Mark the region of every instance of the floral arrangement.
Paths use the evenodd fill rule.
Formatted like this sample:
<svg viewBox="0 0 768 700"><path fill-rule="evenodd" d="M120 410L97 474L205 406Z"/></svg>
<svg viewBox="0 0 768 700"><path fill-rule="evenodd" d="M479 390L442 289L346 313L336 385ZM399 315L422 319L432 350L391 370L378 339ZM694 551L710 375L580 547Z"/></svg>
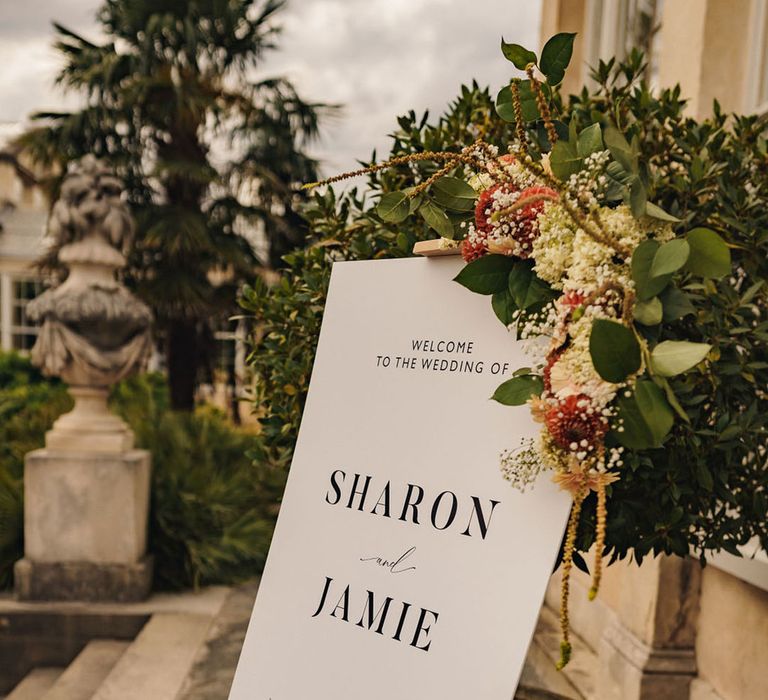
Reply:
<svg viewBox="0 0 768 700"><path fill-rule="evenodd" d="M634 470L644 457L663 446L677 426L691 426L691 414L681 403L674 387L715 381L719 353L715 343L703 341L698 333L680 337L681 321L696 315L693 295L731 277L739 287L739 270L732 265L731 246L711 228L693 227L649 201L637 144L604 119L578 130L575 118L568 126L554 119L550 111L571 56L574 34L557 34L544 47L540 57L518 45L502 42L503 53L528 79L515 78L500 93L495 106L500 117L515 124L516 138L505 153L481 140L460 151L421 152L400 157L308 186L428 160L440 165L430 177L410 189L383 195L376 210L385 222L398 223L415 214L441 236L441 247L457 248L467 263L455 280L469 290L489 296L496 316L526 342L532 361L499 387L492 398L507 406L527 404L542 427L537 439L518 445L500 455L502 473L516 488L525 489L546 469L574 501L563 545L561 669L571 656L568 614L569 576L572 568L582 505L592 493L596 499L591 599L599 589L605 545L608 495L630 459ZM760 283L740 297L747 307L757 294ZM766 310L755 305L754 327ZM757 450L742 459L766 460ZM706 394L698 402L707 407Z"/></svg>

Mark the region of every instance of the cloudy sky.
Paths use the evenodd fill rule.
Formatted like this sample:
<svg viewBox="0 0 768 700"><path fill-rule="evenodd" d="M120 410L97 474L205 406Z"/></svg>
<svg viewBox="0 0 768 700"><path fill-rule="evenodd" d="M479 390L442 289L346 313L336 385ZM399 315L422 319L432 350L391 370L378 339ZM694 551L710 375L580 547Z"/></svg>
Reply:
<svg viewBox="0 0 768 700"><path fill-rule="evenodd" d="M502 33L506 40L537 48L539 25L539 0L407 0L290 0L280 19L284 28L280 49L267 58L258 77L281 74L291 79L306 99L344 104L343 113L325 128L322 141L314 148L328 173L353 167L357 158L367 158L374 147L384 153L388 144L387 136L396 126L395 117L411 109L438 112L456 95L461 84L475 79L496 89L508 80L512 67L500 54L499 43ZM78 96L62 94L53 84L59 61L51 46L53 20L96 40L100 37L94 19L99 0L0 0L0 134L4 129L1 122L22 123L32 111L75 107Z"/></svg>

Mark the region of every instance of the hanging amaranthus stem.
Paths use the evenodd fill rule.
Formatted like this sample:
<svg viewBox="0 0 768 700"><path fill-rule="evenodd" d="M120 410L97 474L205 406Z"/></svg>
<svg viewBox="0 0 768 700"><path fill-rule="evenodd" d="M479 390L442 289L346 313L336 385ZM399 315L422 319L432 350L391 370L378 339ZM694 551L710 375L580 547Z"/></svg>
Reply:
<svg viewBox="0 0 768 700"><path fill-rule="evenodd" d="M533 64L529 64L526 68L526 72L529 78L536 100L538 109L543 119L551 147L553 148L558 139L558 136L552 120L551 113L548 102L544 93L540 82L536 79L533 69Z"/></svg>
<svg viewBox="0 0 768 700"><path fill-rule="evenodd" d="M570 576L573 564L573 557L578 526L583 501L586 494L586 487L582 486L575 495L568 525L563 557L563 563L561 593L560 620L562 638L560 646L561 652L560 660L557 664L557 669L562 670L570 660L572 649L570 641L570 625L568 604L570 589Z"/></svg>
<svg viewBox="0 0 768 700"><path fill-rule="evenodd" d="M605 480L601 478L597 484L597 516L596 529L595 556L592 582L588 596L590 600L594 600L598 592L602 575L602 560L603 550L605 546L606 524L606 485Z"/></svg>

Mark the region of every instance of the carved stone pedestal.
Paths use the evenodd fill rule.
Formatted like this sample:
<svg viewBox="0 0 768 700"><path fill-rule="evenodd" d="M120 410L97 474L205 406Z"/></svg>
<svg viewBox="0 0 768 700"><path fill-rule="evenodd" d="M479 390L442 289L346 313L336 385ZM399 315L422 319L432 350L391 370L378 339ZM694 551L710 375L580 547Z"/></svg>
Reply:
<svg viewBox="0 0 768 700"><path fill-rule="evenodd" d="M146 557L147 522L150 480L150 454L143 450L112 452L62 451L43 449L28 453L25 463L25 558L16 564L16 589L18 597L24 600L132 601L144 599L149 593L152 575L151 561Z"/></svg>
<svg viewBox="0 0 768 700"><path fill-rule="evenodd" d="M69 392L76 402L73 410L58 419L51 430L46 435L46 449L53 451L106 452L123 452L133 449L133 434L123 420L110 412L107 406L108 389L101 387L85 387L71 386Z"/></svg>
<svg viewBox="0 0 768 700"><path fill-rule="evenodd" d="M58 260L69 271L65 280L27 304L28 317L41 323L39 333L30 357L46 376L60 376L68 385L75 402L73 410L59 418L46 436L46 448L27 454L25 462L25 558L15 566L16 592L22 600L133 601L147 597L152 579L151 561L146 558L150 479L150 454L134 448L134 435L122 419L110 412L107 403L109 386L143 369L151 351L151 310L116 278L116 272L126 266L133 239L133 224L128 207L122 199L122 184L106 165L91 155L70 163L58 198L51 211L48 229Z"/></svg>

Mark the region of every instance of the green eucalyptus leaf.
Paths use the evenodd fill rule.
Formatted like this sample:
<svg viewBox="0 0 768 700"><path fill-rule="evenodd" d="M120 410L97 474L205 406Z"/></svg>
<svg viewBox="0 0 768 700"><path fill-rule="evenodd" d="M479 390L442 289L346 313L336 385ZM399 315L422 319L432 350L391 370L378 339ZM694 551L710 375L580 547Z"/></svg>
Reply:
<svg viewBox="0 0 768 700"><path fill-rule="evenodd" d="M688 295L675 287L669 287L662 292L660 297L663 307L663 321L668 322L678 320L689 314L695 314L695 309Z"/></svg>
<svg viewBox="0 0 768 700"><path fill-rule="evenodd" d="M577 152L580 157L585 158L594 153L604 150L601 128L598 122L582 130L577 139Z"/></svg>
<svg viewBox="0 0 768 700"><path fill-rule="evenodd" d="M603 319L596 319L593 324L590 336L589 346L591 358L596 371L604 380L614 383L619 383L641 368L641 355L640 346L632 330L623 324L614 321Z"/></svg>
<svg viewBox="0 0 768 700"><path fill-rule="evenodd" d="M651 367L654 373L663 377L671 377L684 373L695 366L704 359L712 348L710 344L685 341L663 341L656 346L651 353Z"/></svg>
<svg viewBox="0 0 768 700"><path fill-rule="evenodd" d="M650 275L654 278L671 274L682 268L686 263L689 257L690 251L690 247L688 243L685 239L674 239L661 245L656 252L653 259L650 270Z"/></svg>
<svg viewBox="0 0 768 700"><path fill-rule="evenodd" d="M724 240L714 231L704 228L695 228L686 235L691 250L686 269L693 274L701 277L719 279L731 273L731 255L730 250Z"/></svg>
<svg viewBox="0 0 768 700"><path fill-rule="evenodd" d="M662 303L658 297L654 297L648 300L636 302L634 312L634 319L645 326L651 326L658 325L663 319L663 308Z"/></svg>
<svg viewBox="0 0 768 700"><path fill-rule="evenodd" d="M383 221L391 223L399 223L405 220L409 214L409 200L405 192L390 192L382 196L376 207L376 212Z"/></svg>
<svg viewBox="0 0 768 700"><path fill-rule="evenodd" d="M634 395L641 414L650 430L655 446L660 446L663 440L668 434L674 423L674 414L663 392L654 382L647 380L641 380L636 383Z"/></svg>
<svg viewBox="0 0 768 700"><path fill-rule="evenodd" d="M608 201L616 201L624 199L635 176L631 173L625 170L621 164L617 161L613 160L608 165L605 171L605 175L607 180L607 186L605 196Z"/></svg>
<svg viewBox="0 0 768 700"><path fill-rule="evenodd" d="M492 399L504 405L511 406L517 406L525 404L531 396L537 396L541 394L544 388L542 377L536 375L528 374L511 378L500 385L493 394Z"/></svg>
<svg viewBox="0 0 768 700"><path fill-rule="evenodd" d="M508 281L508 289L515 304L518 308L524 310L537 305L542 305L554 297L551 287L537 276L533 269L533 263L529 261L516 260L509 274Z"/></svg>
<svg viewBox="0 0 768 700"><path fill-rule="evenodd" d="M542 72L547 78L548 83L553 86L559 84L563 80L567 66L569 65L572 55L574 42L576 35L575 33L558 33L549 39L542 50L540 64L540 68Z"/></svg>
<svg viewBox="0 0 768 700"><path fill-rule="evenodd" d="M529 63L537 64L537 57L535 53L526 49L518 44L506 43L502 37L501 44L502 54L520 70L525 70Z"/></svg>
<svg viewBox="0 0 768 700"><path fill-rule="evenodd" d="M613 126L609 126L604 130L603 135L604 141L612 156L622 167L627 173L637 174L638 170L638 161L637 157L629 143L621 132Z"/></svg>
<svg viewBox="0 0 768 700"><path fill-rule="evenodd" d="M617 414L623 429L614 433L619 443L630 449L637 450L649 449L654 447L653 435L642 414L633 394L628 397L622 392L617 401Z"/></svg>
<svg viewBox="0 0 768 700"><path fill-rule="evenodd" d="M418 211L421 215L429 227L439 234L442 237L450 239L454 237L455 233L453 225L448 217L443 210L431 201L427 199L423 202Z"/></svg>
<svg viewBox="0 0 768 700"><path fill-rule="evenodd" d="M645 240L635 250L632 256L631 263L632 278L635 283L638 300L645 301L661 293L671 279L672 274L655 277L651 276L651 267L656 254L660 246L658 242L653 240Z"/></svg>
<svg viewBox="0 0 768 700"><path fill-rule="evenodd" d="M434 183L431 188L432 199L440 206L460 212L473 210L475 205L477 194L473 188L461 179L454 177L447 176L441 178Z"/></svg>
<svg viewBox="0 0 768 700"><path fill-rule="evenodd" d="M696 462L696 478L699 484L705 489L711 492L714 486L714 482L712 474L708 467L702 462ZM741 556L737 549L736 551L736 555ZM728 549L723 542L725 550Z"/></svg>
<svg viewBox="0 0 768 700"><path fill-rule="evenodd" d="M490 295L505 291L508 287L509 276L515 261L509 256L492 254L484 256L467 264L459 273L454 280L471 291L481 294Z"/></svg>
<svg viewBox="0 0 768 700"><path fill-rule="evenodd" d="M653 380L664 392L667 399L670 405L680 418L684 420L688 424L692 423L691 422L690 418L680 403L669 382L666 378L660 377L654 377Z"/></svg>
<svg viewBox="0 0 768 700"><path fill-rule="evenodd" d="M518 309L508 288L502 291L494 293L492 297L492 308L497 317L505 326L509 326L514 320L514 314Z"/></svg>
<svg viewBox="0 0 768 700"><path fill-rule="evenodd" d="M525 80L518 83L519 87L522 114L524 121L529 122L539 119L540 115L535 95L533 91L529 80ZM496 111L499 117L505 121L514 123L516 119L513 105L512 94L510 86L506 86L499 91L496 101Z"/></svg>
<svg viewBox="0 0 768 700"><path fill-rule="evenodd" d="M639 177L635 177L631 182L629 194L629 203L634 217L639 218L645 215L647 203L647 195L645 187Z"/></svg>
<svg viewBox="0 0 768 700"><path fill-rule="evenodd" d="M617 401L618 415L623 425L623 431L616 433L617 438L621 444L631 449L648 449L660 446L674 424L674 414L662 390L651 381L641 379L637 382L633 393L629 397L622 393Z"/></svg>
<svg viewBox="0 0 768 700"><path fill-rule="evenodd" d="M562 181L566 180L573 174L579 172L583 164L583 160L579 155L576 147L572 142L560 140L556 143L551 152L549 161L552 171L557 178Z"/></svg>
<svg viewBox="0 0 768 700"><path fill-rule="evenodd" d="M646 215L652 218L671 223L678 223L682 220L668 213L656 204L647 201L646 208Z"/></svg>

